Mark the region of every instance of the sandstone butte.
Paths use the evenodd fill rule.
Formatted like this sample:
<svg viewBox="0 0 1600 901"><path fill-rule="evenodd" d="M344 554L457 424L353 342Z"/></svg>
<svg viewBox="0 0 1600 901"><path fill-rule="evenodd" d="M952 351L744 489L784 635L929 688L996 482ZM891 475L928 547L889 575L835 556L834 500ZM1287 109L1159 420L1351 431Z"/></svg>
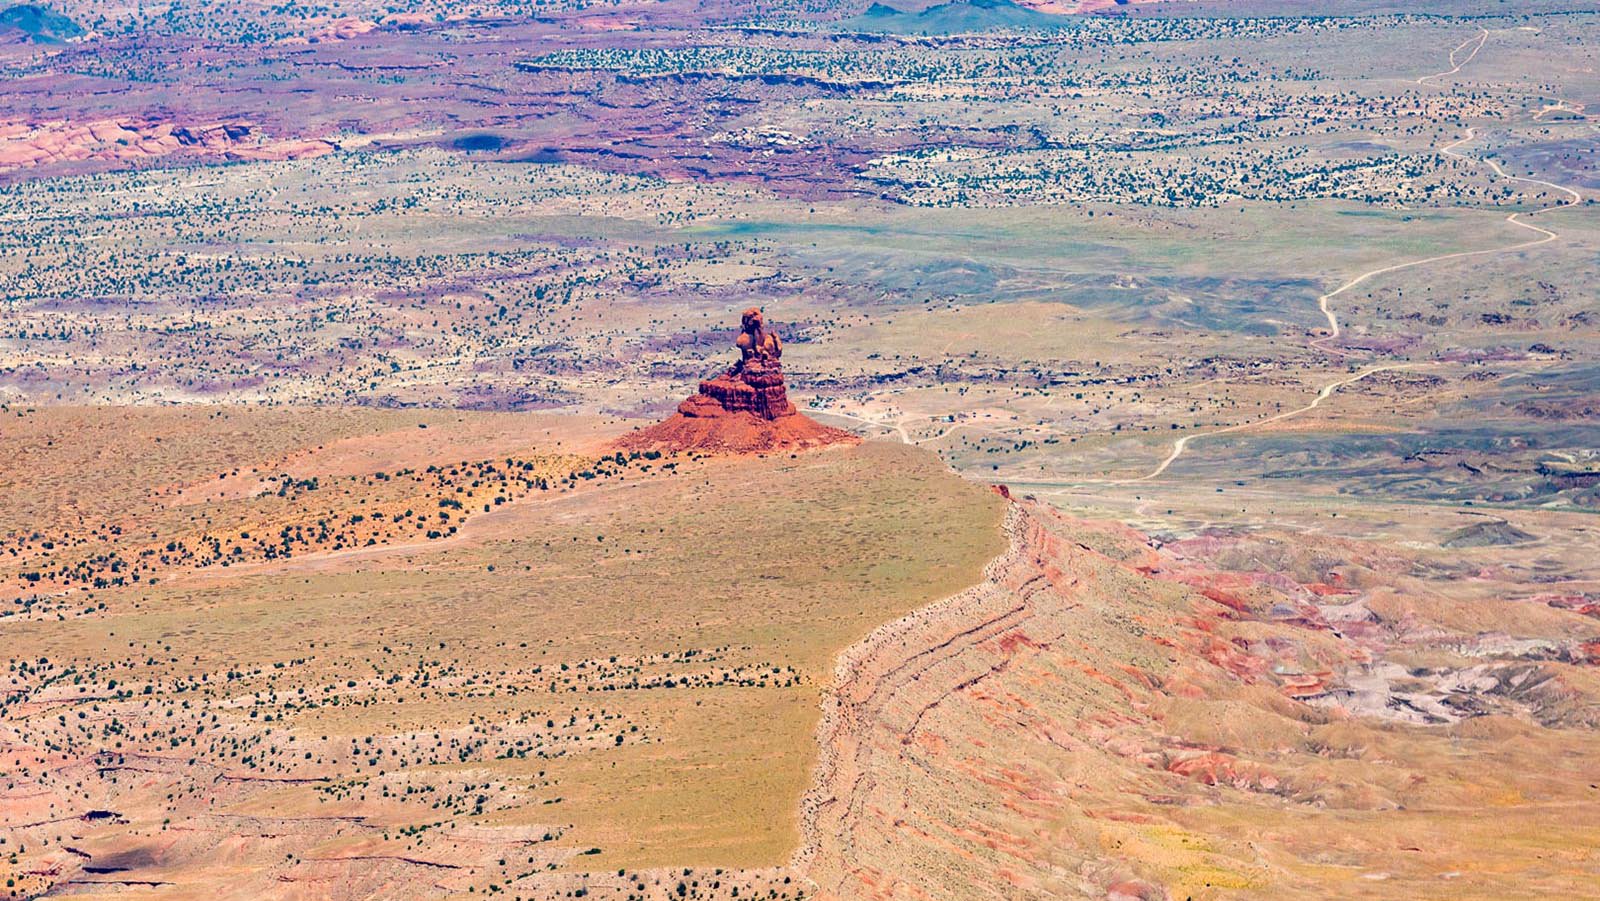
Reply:
<svg viewBox="0 0 1600 901"><path fill-rule="evenodd" d="M741 358L727 371L699 384L699 392L681 403L674 415L661 422L618 438L614 446L624 451L699 452L717 454L751 454L814 448L837 444L856 444L860 439L845 430L825 426L798 412L788 398L781 363L782 343L777 333L767 328L760 308L751 308L742 314L742 331L735 343Z"/></svg>

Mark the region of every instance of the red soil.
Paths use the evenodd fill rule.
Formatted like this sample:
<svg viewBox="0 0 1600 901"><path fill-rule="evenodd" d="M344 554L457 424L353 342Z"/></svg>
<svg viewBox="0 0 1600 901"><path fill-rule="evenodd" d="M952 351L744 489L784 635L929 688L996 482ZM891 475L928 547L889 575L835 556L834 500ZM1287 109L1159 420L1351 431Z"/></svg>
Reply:
<svg viewBox="0 0 1600 901"><path fill-rule="evenodd" d="M773 420L767 420L749 412L736 411L707 416L691 416L680 412L664 421L624 436L614 443L621 450L677 452L698 451L716 454L754 454L813 448L830 445L859 443L860 439L849 432L823 425L802 414L796 413Z"/></svg>

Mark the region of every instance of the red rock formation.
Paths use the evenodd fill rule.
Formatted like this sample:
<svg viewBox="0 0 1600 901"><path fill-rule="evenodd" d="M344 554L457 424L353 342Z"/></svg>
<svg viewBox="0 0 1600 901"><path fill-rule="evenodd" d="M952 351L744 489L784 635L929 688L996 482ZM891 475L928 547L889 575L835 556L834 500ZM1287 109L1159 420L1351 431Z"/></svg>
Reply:
<svg viewBox="0 0 1600 901"><path fill-rule="evenodd" d="M766 328L761 310L753 307L742 315L742 331L736 343L742 358L725 373L700 383L698 393L682 402L674 416L653 426L628 434L615 443L623 450L700 451L715 453L762 453L860 441L852 433L822 425L798 412L788 398L781 366L782 342L778 335Z"/></svg>
<svg viewBox="0 0 1600 901"><path fill-rule="evenodd" d="M245 121L211 122L184 124L134 117L114 119L100 119L79 123L64 121L0 121L0 172L34 167L89 161L116 163L171 156L236 160L290 160L324 155L339 149L329 141L312 139L272 139L254 124Z"/></svg>

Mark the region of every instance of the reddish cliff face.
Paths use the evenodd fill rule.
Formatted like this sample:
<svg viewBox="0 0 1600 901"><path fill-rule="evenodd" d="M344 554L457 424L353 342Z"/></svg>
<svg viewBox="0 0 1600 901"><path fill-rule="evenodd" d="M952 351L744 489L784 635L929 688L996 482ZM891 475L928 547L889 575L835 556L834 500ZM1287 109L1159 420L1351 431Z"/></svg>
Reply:
<svg viewBox="0 0 1600 901"><path fill-rule="evenodd" d="M699 451L714 453L762 453L860 441L844 430L824 426L799 413L788 399L781 365L782 343L778 335L766 328L761 310L753 308L743 313L742 330L736 344L742 358L727 372L700 383L698 393L682 402L674 416L653 426L628 434L615 443L624 450Z"/></svg>
<svg viewBox="0 0 1600 901"><path fill-rule="evenodd" d="M700 383L700 393L685 400L679 407L679 412L692 417L710 417L739 412L747 412L767 421L773 421L796 414L796 410L787 398L783 374L774 362L771 366L749 367L738 373L730 372Z"/></svg>

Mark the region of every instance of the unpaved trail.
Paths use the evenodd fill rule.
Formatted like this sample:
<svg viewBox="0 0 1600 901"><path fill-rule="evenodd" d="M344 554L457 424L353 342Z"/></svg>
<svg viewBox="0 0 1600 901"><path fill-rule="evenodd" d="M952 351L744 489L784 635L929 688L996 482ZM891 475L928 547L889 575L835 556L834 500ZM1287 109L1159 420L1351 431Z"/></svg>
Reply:
<svg viewBox="0 0 1600 901"><path fill-rule="evenodd" d="M1490 35L1487 29L1480 28L1478 35L1466 39L1450 51L1449 58L1452 68L1442 72L1422 76L1416 79L1416 83L1420 85L1437 78L1458 74L1465 65L1470 62L1485 45ZM1474 45L1469 54L1458 62L1457 55L1469 45Z"/></svg>
<svg viewBox="0 0 1600 901"><path fill-rule="evenodd" d="M1468 127L1464 136L1437 149L1439 153L1448 157L1487 164L1498 177L1547 187L1568 195L1565 201L1531 211L1510 213L1505 220L1513 225L1539 233L1541 238L1500 247L1438 255L1378 268L1364 272L1319 298L1319 308L1329 323L1330 335L1311 343L1314 347L1341 355L1345 353L1322 345L1341 336L1341 326L1328 301L1376 276L1442 261L1522 250L1556 240L1559 236L1556 232L1521 221L1522 215L1530 216L1579 204L1584 199L1576 190L1544 180L1510 175L1493 159L1472 157L1457 152L1455 148L1476 139L1476 128ZM1479 34L1464 41L1450 52L1451 70L1417 78L1418 85L1433 79L1456 74L1486 46L1490 33L1481 27ZM1470 44L1474 45L1470 53L1457 63L1457 53Z"/></svg>
<svg viewBox="0 0 1600 901"><path fill-rule="evenodd" d="M1264 419L1181 437L1175 441L1172 451L1153 471L1143 476L1112 483L1128 484L1153 480L1163 474L1169 466L1180 457L1191 441L1236 432L1267 425L1301 415L1316 408L1340 388L1358 382L1380 372L1421 368L1437 364L1429 363L1379 365L1367 368L1355 374L1324 385L1312 401L1301 407L1280 413Z"/></svg>
<svg viewBox="0 0 1600 901"><path fill-rule="evenodd" d="M1550 188L1568 195L1563 202L1530 211L1520 211L1509 214L1505 221L1518 227L1536 232L1541 237L1504 246L1432 256L1382 267L1364 272L1319 298L1319 308L1329 322L1329 335L1312 342L1311 346L1332 353L1344 355L1348 352L1326 347L1325 343L1339 338L1342 331L1336 315L1329 306L1330 300L1377 276L1443 261L1519 251L1548 243L1561 237L1557 232L1522 221L1522 216L1530 216L1574 206L1582 202L1582 195L1574 189L1540 179L1509 175L1494 159L1471 157L1457 152L1456 148L1477 138L1475 128L1468 127L1464 136L1439 148L1438 153L1449 157L1486 164L1499 177L1514 181L1525 182Z"/></svg>
<svg viewBox="0 0 1600 901"><path fill-rule="evenodd" d="M1539 237L1498 247L1436 255L1375 268L1359 274L1318 299L1318 306L1328 323L1328 335L1310 342L1308 346L1341 357L1352 356L1350 351L1327 346L1342 335L1342 327L1329 301L1378 276L1445 261L1522 251L1558 240L1560 233L1526 222L1523 218L1574 206L1583 202L1583 196L1575 189L1537 178L1509 175L1494 159L1468 156L1455 149L1477 138L1475 128L1469 126L1462 137L1437 149L1443 156L1486 164L1498 177L1548 188L1567 195L1562 202L1527 211L1512 212L1504 220L1519 228L1535 232ZM1314 409L1340 388L1360 381L1379 372L1437 365L1432 362L1371 367L1325 384L1312 401L1304 406L1260 420L1177 438L1169 454L1150 473L1136 478L1109 480L1107 484L1126 484L1149 481L1160 477L1188 448L1193 441L1260 427L1301 415ZM1486 46L1490 33L1480 28L1480 34L1463 42L1450 52L1451 70L1417 78L1417 84L1457 73ZM1473 49L1457 63L1456 56L1470 44Z"/></svg>

